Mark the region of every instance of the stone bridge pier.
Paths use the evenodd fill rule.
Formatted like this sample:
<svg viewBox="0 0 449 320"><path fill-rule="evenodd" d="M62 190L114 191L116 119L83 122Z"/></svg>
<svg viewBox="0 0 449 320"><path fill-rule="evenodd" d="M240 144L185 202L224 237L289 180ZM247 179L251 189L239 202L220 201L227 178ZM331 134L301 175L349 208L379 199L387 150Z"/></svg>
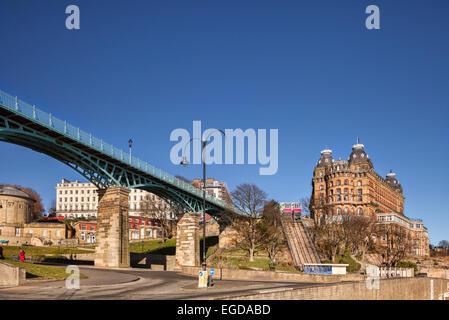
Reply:
<svg viewBox="0 0 449 320"><path fill-rule="evenodd" d="M200 219L200 213L195 213L185 213L182 218L178 222L177 226L176 251L176 261L175 265L176 269L180 270L184 266L200 266L200 245L199 241L201 232L199 223Z"/></svg>
<svg viewBox="0 0 449 320"><path fill-rule="evenodd" d="M130 267L129 224L128 220L129 200L128 202L130 190L126 188L117 186L113 186L106 189L98 189L98 205L95 256L94 262L95 266L114 268L123 268ZM200 213L185 213L177 225L176 253L175 260L175 268L179 270L184 266L200 266L200 237L202 233L200 229Z"/></svg>
<svg viewBox="0 0 449 320"><path fill-rule="evenodd" d="M130 267L129 232L128 214L129 206L129 196L130 190L126 188L117 186L113 186L106 189L102 189L98 190L98 205L95 258L94 262L95 266L117 268Z"/></svg>

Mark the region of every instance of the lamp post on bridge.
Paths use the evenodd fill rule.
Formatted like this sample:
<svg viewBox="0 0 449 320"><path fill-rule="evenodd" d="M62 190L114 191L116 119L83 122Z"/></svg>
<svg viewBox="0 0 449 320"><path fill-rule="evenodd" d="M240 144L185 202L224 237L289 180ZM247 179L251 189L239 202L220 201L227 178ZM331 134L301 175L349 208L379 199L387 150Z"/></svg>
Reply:
<svg viewBox="0 0 449 320"><path fill-rule="evenodd" d="M131 139L130 138L128 142L129 144L129 163L132 164L132 148L133 140Z"/></svg>
<svg viewBox="0 0 449 320"><path fill-rule="evenodd" d="M203 176L203 220L203 246L202 263L202 267L203 271L207 271L206 256L206 172L205 153L206 141L210 138L211 134L217 131L221 133L226 137L226 135L223 130L216 129L210 133L207 137L201 140L202 149L202 154ZM196 140L200 140L199 138L191 138L184 147L183 156L180 164L186 167L189 163L185 155L185 151L187 146L189 145L191 141Z"/></svg>

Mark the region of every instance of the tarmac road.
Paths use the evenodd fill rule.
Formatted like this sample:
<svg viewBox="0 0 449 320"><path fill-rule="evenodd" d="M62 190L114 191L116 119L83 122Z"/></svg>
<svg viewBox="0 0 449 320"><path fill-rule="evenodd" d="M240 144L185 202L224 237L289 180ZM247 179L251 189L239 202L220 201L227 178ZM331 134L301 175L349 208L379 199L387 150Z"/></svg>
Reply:
<svg viewBox="0 0 449 320"><path fill-rule="evenodd" d="M232 294L243 293L253 291L289 287L311 286L323 284L299 283L288 283L256 281L239 281L217 280L213 288L201 289L196 288L198 279L180 273L164 271L156 271L141 269L112 270L89 267L80 267L81 272L90 278L80 280L80 290L66 289L64 281L53 281L49 282L37 281L30 281L26 284L18 287L0 288L0 300L39 300L43 299L56 300L87 300L105 299L122 300L126 299L133 300L142 300L155 299L159 300L172 299L207 299Z"/></svg>

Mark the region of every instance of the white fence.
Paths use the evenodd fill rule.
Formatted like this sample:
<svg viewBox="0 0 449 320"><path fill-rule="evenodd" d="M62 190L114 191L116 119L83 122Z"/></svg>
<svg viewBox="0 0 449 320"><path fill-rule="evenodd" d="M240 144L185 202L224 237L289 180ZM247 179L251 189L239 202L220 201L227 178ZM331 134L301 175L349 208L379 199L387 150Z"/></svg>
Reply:
<svg viewBox="0 0 449 320"><path fill-rule="evenodd" d="M390 278L409 277L414 277L414 269L412 268L391 267L390 267L379 267L380 274L380 278Z"/></svg>

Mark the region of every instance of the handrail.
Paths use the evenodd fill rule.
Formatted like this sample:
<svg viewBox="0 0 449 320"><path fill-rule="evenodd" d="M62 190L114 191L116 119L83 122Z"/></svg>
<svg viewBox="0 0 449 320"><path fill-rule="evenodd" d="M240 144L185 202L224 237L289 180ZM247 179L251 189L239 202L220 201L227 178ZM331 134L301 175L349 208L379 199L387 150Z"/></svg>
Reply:
<svg viewBox="0 0 449 320"><path fill-rule="evenodd" d="M65 136L118 161L159 179L201 198L203 195L201 190L166 172L153 166L147 162L130 155L122 150L95 137L77 127L55 117L51 114L36 108L35 105L31 105L1 90L0 91L0 106L5 108L12 112L57 132L62 135ZM215 205L235 211L240 211L239 209L222 200L206 194L206 200Z"/></svg>

